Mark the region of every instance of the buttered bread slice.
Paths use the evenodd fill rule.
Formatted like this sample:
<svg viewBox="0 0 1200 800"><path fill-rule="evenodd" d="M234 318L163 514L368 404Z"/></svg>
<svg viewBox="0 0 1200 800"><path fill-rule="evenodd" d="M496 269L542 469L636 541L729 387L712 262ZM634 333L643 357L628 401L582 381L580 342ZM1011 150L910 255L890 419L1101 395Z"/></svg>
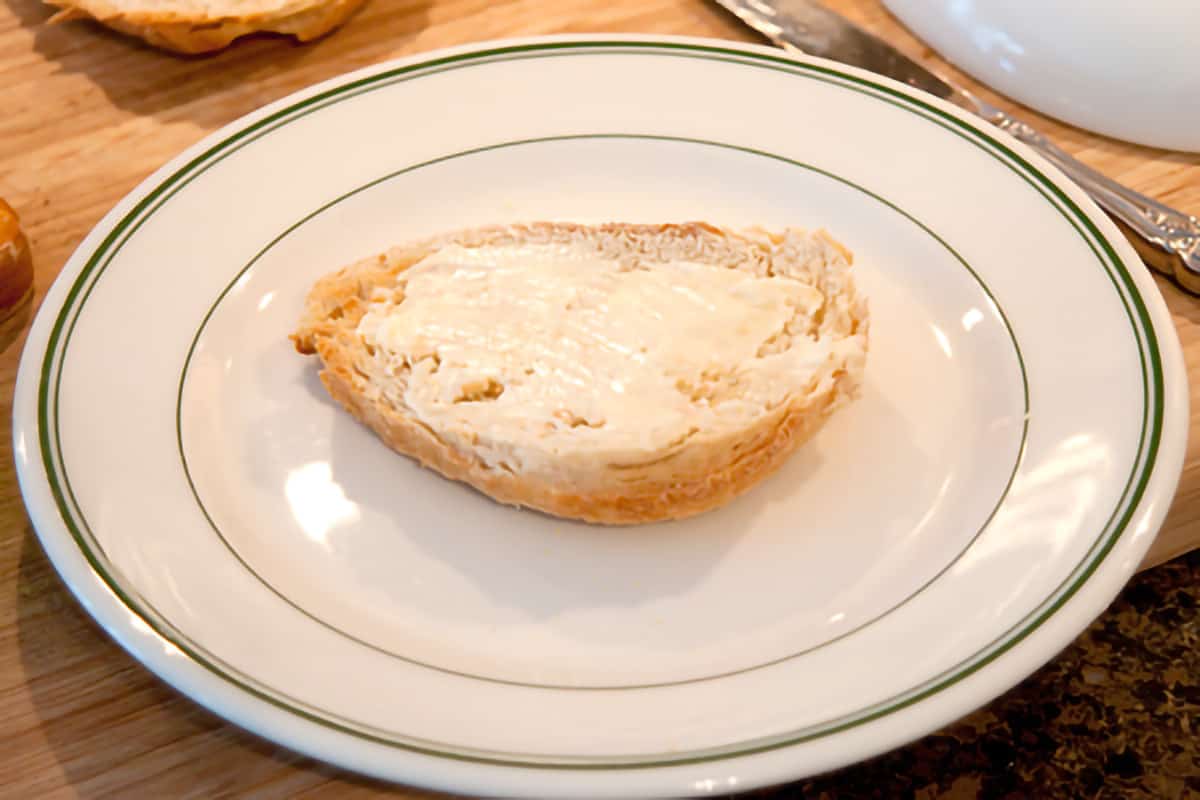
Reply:
<svg viewBox="0 0 1200 800"><path fill-rule="evenodd" d="M686 517L720 506L770 474L859 388L867 354L867 309L852 280L849 253L824 232L735 232L705 224L660 225L541 223L461 232L389 251L322 278L311 291L300 327L292 338L299 352L321 356L321 378L332 397L394 449L449 478L466 482L500 502L527 506L555 515L602 523L625 524Z"/></svg>

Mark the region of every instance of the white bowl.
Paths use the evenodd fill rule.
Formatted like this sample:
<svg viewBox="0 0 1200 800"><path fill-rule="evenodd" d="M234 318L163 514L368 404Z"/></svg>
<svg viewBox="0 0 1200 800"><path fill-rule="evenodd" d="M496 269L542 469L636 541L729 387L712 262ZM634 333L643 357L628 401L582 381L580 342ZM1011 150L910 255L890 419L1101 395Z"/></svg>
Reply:
<svg viewBox="0 0 1200 800"><path fill-rule="evenodd" d="M1083 128L1120 139L1156 147L1200 152L1200 51L1196 50L1200 28L1200 4L1192 0L1092 0L1084 6L1074 0L884 0L889 9L906 25L950 61L994 89L1044 113Z"/></svg>

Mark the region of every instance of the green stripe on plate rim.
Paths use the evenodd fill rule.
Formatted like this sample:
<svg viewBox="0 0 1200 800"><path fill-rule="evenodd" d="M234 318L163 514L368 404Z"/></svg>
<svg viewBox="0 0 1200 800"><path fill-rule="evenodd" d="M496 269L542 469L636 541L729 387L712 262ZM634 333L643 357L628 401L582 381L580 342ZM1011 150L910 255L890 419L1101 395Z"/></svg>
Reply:
<svg viewBox="0 0 1200 800"><path fill-rule="evenodd" d="M39 445L48 483L66 527L94 572L126 607L198 665L250 695L305 720L354 737L431 756L500 765L550 769L613 769L650 768L743 756L789 746L853 728L915 704L970 676L1014 647L1060 609L1094 573L1126 529L1152 473L1161 435L1163 407L1163 376L1156 336L1145 305L1112 246L1064 191L1005 144L926 101L890 87L828 65L798 62L789 58L715 46L670 42L592 41L514 45L446 56L395 68L320 92L263 117L208 148L149 191L113 228L89 258L70 289L52 329L43 359L38 392ZM1109 520L1081 562L1037 609L968 659L904 693L850 715L788 733L701 751L653 755L639 754L594 759L495 753L412 739L401 740L385 731L372 730L345 720L328 719L280 700L269 691L238 679L230 666L215 658L210 660L176 639L178 632L119 581L78 507L62 464L57 415L62 363L78 314L115 252L161 204L204 171L248 143L297 118L360 93L440 71L524 58L628 53L729 62L832 83L900 107L950 131L996 157L1035 188L1074 227L1101 263L1123 304L1139 348L1143 377L1143 419L1138 451L1130 478Z"/></svg>
<svg viewBox="0 0 1200 800"><path fill-rule="evenodd" d="M208 525L243 568L292 609L344 638L373 651L407 663L454 676L504 685L571 691L618 691L686 685L730 677L773 666L820 649L853 635L891 614L920 594L954 566L977 540L998 512L1009 492L1019 471L1028 438L1029 388L1025 362L1010 322L988 286L966 260L936 232L891 201L854 182L826 170L772 153L731 144L684 137L640 134L576 134L545 137L493 144L443 156L403 168L374 179L323 204L275 236L242 267L219 294L202 319L189 348L180 375L176 401L176 435L179 458L193 497ZM511 147L582 140L640 140L714 147L765 158L818 174L852 188L896 212L917 226L953 256L979 286L1001 318L1013 347L1021 376L1023 403L1021 433L1011 472L994 506L962 550L911 594L876 616L822 643L758 664L720 673L681 680L644 684L612 685L569 685L537 683L503 679L442 667L400 654L364 640L333 625L298 604L263 577L244 559L215 522L193 480L184 445L182 406L191 361L205 329L222 301L252 267L267 253L298 228L347 199L399 176L458 158ZM203 652L204 648L178 631L193 649ZM336 716L327 710L311 707L313 712L326 716ZM278 692L292 703L302 702Z"/></svg>

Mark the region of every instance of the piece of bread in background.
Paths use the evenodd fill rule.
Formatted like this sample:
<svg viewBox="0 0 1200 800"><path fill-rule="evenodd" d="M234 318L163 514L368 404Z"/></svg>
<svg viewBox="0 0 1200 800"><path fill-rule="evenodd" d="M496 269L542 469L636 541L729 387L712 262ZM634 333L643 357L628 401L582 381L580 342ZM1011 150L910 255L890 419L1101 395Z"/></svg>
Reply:
<svg viewBox="0 0 1200 800"><path fill-rule="evenodd" d="M539 223L460 231L367 259L317 281L293 341L300 353L320 355L322 381L332 397L394 449L503 503L526 506L558 516L608 524L627 524L688 517L723 505L769 476L860 388L868 344L867 306L852 280L849 252L822 231L738 232L703 223L660 225Z"/></svg>
<svg viewBox="0 0 1200 800"><path fill-rule="evenodd" d="M28 319L33 293L33 266L28 242L20 227L17 214L4 200L0 198L0 350L7 348L20 333Z"/></svg>
<svg viewBox="0 0 1200 800"><path fill-rule="evenodd" d="M45 0L61 9L50 21L57 22L79 19L92 19L121 32L136 36L157 47L186 54L198 54L222 49L241 36L258 32L269 32L292 36L301 41L308 41L321 36L343 23L366 0Z"/></svg>

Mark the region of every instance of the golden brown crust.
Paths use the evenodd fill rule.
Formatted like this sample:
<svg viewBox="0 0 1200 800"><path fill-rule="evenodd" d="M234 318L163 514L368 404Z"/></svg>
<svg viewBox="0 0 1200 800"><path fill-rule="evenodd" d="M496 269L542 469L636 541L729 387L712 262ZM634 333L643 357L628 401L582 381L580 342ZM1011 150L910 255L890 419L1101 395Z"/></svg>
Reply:
<svg viewBox="0 0 1200 800"><path fill-rule="evenodd" d="M837 368L822 385L789 403L764 413L750 426L731 435L700 438L680 450L638 465L597 465L584 475L565 470L553 478L541 473L494 468L468 448L462 450L383 398L372 383L372 363L356 329L375 287L395 286L399 273L448 242L479 244L499 238L614 234L638 243L659 237L672 243L700 238L707 244L740 239L734 234L703 223L654 226L614 225L589 228L566 223L540 223L530 226L473 230L433 240L358 262L319 280L310 292L304 317L292 339L298 352L319 355L324 367L319 376L333 398L393 449L448 478L467 483L501 503L530 507L553 515L605 524L631 524L689 517L719 507L776 471L799 446L811 437L837 408L855 395L860 377L853 368ZM866 308L850 281L840 285L842 306L831 305L830 328L841 327L845 335L866 338ZM826 237L825 241L835 249L841 247ZM750 247L748 239L735 244Z"/></svg>
<svg viewBox="0 0 1200 800"><path fill-rule="evenodd" d="M185 54L202 54L222 49L238 38L256 32L268 32L292 36L301 41L308 41L326 34L342 24L366 0L280 0L259 5L248 12L241 10L219 15L208 9L183 8L172 9L168 3L149 9L128 8L118 0L45 0L61 9L50 21L55 23L90 18L121 32L138 37L157 47Z"/></svg>

